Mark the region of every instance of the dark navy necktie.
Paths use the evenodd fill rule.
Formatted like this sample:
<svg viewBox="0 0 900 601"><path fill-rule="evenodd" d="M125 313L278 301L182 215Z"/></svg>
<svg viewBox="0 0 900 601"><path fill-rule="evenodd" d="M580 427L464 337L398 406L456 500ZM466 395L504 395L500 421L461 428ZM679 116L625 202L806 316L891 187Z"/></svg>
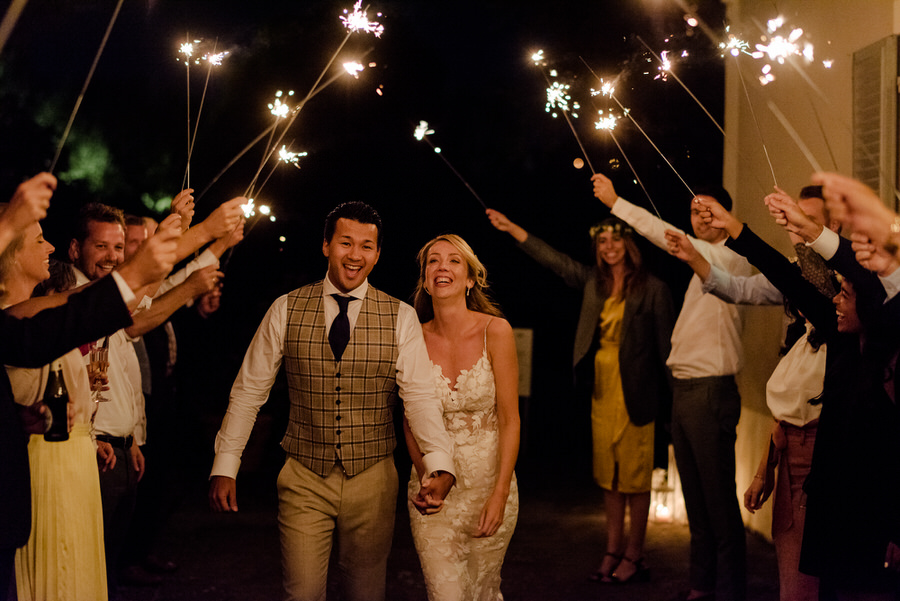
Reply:
<svg viewBox="0 0 900 601"><path fill-rule="evenodd" d="M344 351L348 343L350 335L350 330L348 314L348 305L352 298L335 294L330 295L337 301L339 308L339 313L332 322L328 337L331 348L336 361L340 361Z"/></svg>

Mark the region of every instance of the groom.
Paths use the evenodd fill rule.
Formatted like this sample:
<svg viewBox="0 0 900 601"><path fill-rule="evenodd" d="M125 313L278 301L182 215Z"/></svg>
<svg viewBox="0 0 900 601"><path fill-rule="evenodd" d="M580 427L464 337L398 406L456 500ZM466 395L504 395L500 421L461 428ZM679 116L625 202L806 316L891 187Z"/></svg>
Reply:
<svg viewBox="0 0 900 601"><path fill-rule="evenodd" d="M396 443L392 414L399 390L411 428L422 450L427 471L432 478L413 501L422 513L436 513L455 480L449 437L446 433L420 325L413 308L368 285L367 277L379 259L382 237L380 217L372 207L358 201L338 205L326 218L323 249L328 265L326 278L278 298L269 309L251 343L233 387L228 409L216 441L216 452L210 484L210 503L215 511L237 511L235 480L244 448L259 409L264 402L283 361L286 369L290 400L289 424L282 445L288 456L278 478L280 533L285 599L301 601L325 600L329 558L333 542L337 542L344 597L352 601L384 601L386 568L393 533L398 479L391 455Z"/></svg>

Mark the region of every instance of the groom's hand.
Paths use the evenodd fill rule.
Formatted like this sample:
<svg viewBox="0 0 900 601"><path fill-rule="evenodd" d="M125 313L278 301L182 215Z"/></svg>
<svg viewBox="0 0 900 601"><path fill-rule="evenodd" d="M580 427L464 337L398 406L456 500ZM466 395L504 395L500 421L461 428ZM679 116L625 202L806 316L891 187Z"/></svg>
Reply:
<svg viewBox="0 0 900 601"><path fill-rule="evenodd" d="M422 515L429 515L437 513L442 509L443 504L443 500L449 492L455 482L454 476L448 472L439 471L431 478L426 479L418 493L412 500L413 504Z"/></svg>

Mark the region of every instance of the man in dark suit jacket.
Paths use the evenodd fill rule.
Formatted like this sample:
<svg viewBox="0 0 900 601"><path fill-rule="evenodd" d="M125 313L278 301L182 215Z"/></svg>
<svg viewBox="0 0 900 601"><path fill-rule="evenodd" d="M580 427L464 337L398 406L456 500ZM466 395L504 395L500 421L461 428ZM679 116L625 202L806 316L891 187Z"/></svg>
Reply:
<svg viewBox="0 0 900 601"><path fill-rule="evenodd" d="M70 296L61 305L44 310L29 318L20 319L0 311L0 363L23 367L40 367L79 345L99 338L131 323L128 302L134 302L134 292L168 272L174 262L176 233L165 233L147 246L129 265L123 265L116 275ZM28 541L31 522L31 491L27 449L28 436L16 407L6 371L0 368L0 593L5 599L10 587L16 549ZM0 216L0 253L29 225L45 216L57 180L51 174L43 173L25 182L18 187L8 207Z"/></svg>

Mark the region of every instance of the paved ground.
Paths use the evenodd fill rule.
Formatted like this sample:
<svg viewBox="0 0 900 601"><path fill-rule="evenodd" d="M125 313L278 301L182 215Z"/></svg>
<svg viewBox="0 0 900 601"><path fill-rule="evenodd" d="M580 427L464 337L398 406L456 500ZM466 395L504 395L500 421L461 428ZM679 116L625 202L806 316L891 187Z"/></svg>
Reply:
<svg viewBox="0 0 900 601"><path fill-rule="evenodd" d="M589 582L586 577L596 567L602 554L604 519L600 490L590 483L564 484L520 471L521 511L504 567L503 593L506 601L655 600L662 601L687 588L688 531L684 525L650 523L647 539L646 560L653 575L650 583L613 587ZM199 488L190 494L163 537L170 557L181 567L157 588L124 588L122 594L123 601L273 601L281 599L274 482L272 474L260 474L241 480L239 487L241 512L230 516L214 515L206 507L204 491ZM425 601L424 586L404 507L398 509L397 529L389 567L387 598L391 601ZM772 546L760 538L748 533L749 601L775 601L777 597L777 574Z"/></svg>

